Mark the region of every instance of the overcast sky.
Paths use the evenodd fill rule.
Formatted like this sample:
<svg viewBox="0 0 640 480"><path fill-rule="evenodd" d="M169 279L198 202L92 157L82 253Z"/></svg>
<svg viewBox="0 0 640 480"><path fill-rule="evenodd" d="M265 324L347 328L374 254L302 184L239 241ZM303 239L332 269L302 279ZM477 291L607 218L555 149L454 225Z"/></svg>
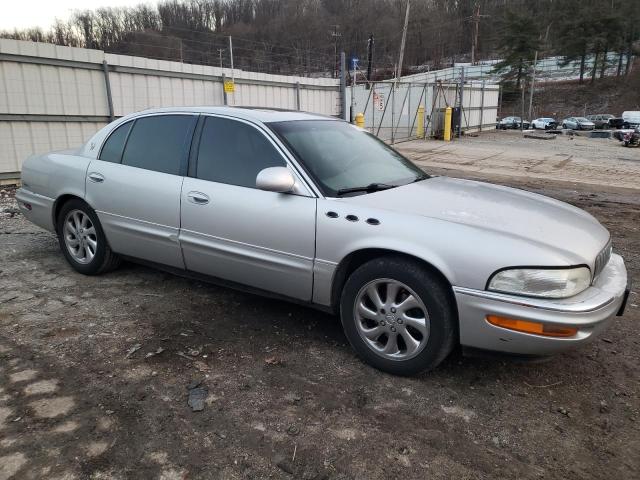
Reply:
<svg viewBox="0 0 640 480"><path fill-rule="evenodd" d="M54 23L56 18L67 20L74 10L93 9L101 7L119 7L136 5L142 3L156 3L145 0L0 0L0 30L11 30L15 28L19 29L38 26L46 30Z"/></svg>

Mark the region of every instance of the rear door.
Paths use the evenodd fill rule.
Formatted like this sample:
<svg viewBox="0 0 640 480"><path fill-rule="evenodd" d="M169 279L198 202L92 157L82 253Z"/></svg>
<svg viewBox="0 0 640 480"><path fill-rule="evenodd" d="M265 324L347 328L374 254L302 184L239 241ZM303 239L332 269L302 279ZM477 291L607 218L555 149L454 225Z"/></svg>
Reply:
<svg viewBox="0 0 640 480"><path fill-rule="evenodd" d="M203 116L199 141L194 142L190 164L190 172L183 185L180 239L187 269L245 285L305 300L311 300L315 236L316 199L302 184L293 167L289 167L297 178L296 193L278 193L256 189L256 176L263 168L289 165L283 153L261 128L242 120L213 116Z"/></svg>
<svg viewBox="0 0 640 480"><path fill-rule="evenodd" d="M103 145L98 159L91 162L87 171L86 200L96 211L112 249L118 253L175 267L185 268L178 240L180 224L180 193L187 166L188 152L197 118L191 114L166 114L140 117L120 126L112 132Z"/></svg>

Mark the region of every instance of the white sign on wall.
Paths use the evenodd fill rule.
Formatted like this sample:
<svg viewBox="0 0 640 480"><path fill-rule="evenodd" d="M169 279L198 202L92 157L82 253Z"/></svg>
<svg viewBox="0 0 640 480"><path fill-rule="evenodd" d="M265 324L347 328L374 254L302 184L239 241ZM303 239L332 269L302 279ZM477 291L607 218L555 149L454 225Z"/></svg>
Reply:
<svg viewBox="0 0 640 480"><path fill-rule="evenodd" d="M380 111L384 111L384 94L374 92L373 95L373 102L374 108L375 108Z"/></svg>

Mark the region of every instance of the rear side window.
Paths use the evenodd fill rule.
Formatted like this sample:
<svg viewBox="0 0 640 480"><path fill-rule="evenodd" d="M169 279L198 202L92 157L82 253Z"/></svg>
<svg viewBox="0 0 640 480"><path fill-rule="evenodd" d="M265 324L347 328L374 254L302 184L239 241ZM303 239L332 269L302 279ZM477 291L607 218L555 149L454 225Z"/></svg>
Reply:
<svg viewBox="0 0 640 480"><path fill-rule="evenodd" d="M105 161L116 163L120 163L121 162L124 145L133 122L128 122L122 125L121 125L114 130L105 142L101 151L99 159Z"/></svg>
<svg viewBox="0 0 640 480"><path fill-rule="evenodd" d="M163 115L159 116L142 117L136 120L125 146L122 162L125 165L176 175L181 174L181 167L186 165L186 158L196 117L191 115Z"/></svg>
<svg viewBox="0 0 640 480"><path fill-rule="evenodd" d="M207 117L202 130L197 159L196 177L201 179L252 188L256 188L256 178L261 169L277 166L285 166L286 163L280 154L262 133L255 128L243 122L215 117Z"/></svg>

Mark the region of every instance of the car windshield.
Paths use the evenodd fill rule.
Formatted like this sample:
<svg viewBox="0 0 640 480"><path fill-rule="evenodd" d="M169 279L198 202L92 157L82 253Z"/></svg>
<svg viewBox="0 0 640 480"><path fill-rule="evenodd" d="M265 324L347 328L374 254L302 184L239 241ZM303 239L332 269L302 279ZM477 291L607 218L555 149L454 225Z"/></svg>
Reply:
<svg viewBox="0 0 640 480"><path fill-rule="evenodd" d="M275 122L267 124L289 147L307 171L316 181L326 196L337 196L348 193L353 194L398 186L424 179L429 177L410 161L371 134L349 123L331 120L307 120L305 121ZM346 192L347 189L356 189L357 191Z"/></svg>
<svg viewBox="0 0 640 480"><path fill-rule="evenodd" d="M542 121L548 122L552 122L555 120L552 118L544 117L546 118L541 118Z"/></svg>
<svg viewBox="0 0 640 480"><path fill-rule="evenodd" d="M584 117L577 117L576 120L580 122L587 122L590 120L588 120Z"/></svg>

